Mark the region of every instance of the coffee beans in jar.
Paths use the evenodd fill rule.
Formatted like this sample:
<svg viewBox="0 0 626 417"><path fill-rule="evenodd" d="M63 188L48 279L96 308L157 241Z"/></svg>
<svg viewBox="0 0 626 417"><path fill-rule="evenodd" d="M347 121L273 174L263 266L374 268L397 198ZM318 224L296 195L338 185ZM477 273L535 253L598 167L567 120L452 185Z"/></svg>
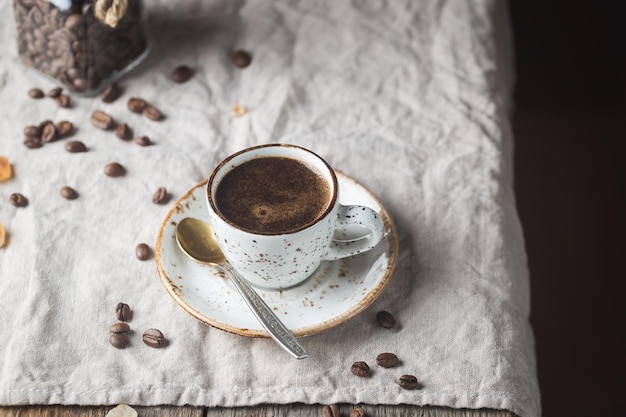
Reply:
<svg viewBox="0 0 626 417"><path fill-rule="evenodd" d="M111 10L111 2L104 0L75 0L63 2L51 1L13 0L17 34L17 43L20 59L26 65L32 67L62 83L66 89L88 95L94 95L143 60L147 56L148 44L142 22L140 0L125 0L127 7ZM59 105L65 105L67 100L60 100Z"/></svg>

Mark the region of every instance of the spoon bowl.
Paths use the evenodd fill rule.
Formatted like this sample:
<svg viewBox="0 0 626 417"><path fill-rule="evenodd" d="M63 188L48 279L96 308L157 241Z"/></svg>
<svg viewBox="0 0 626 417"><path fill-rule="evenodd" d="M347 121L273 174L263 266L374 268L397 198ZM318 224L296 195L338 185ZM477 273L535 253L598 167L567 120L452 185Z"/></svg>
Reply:
<svg viewBox="0 0 626 417"><path fill-rule="evenodd" d="M209 224L201 220L193 218L185 218L177 225L176 232L176 237L177 243L184 253L197 262L202 263L219 265L226 262L225 256L219 247L211 227Z"/></svg>
<svg viewBox="0 0 626 417"><path fill-rule="evenodd" d="M198 263L214 265L222 269L231 280L256 318L275 341L297 359L302 359L308 357L307 353L297 340L293 334L278 318L273 311L252 288L227 261L216 240L211 226L204 221L194 218L185 218L177 224L175 234L177 243L182 252Z"/></svg>

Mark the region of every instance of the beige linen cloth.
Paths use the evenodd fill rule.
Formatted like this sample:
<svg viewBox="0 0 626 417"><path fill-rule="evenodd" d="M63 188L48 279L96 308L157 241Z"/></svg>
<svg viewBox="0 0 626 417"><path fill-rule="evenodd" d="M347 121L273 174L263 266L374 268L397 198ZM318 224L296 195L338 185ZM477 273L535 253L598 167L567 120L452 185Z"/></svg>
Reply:
<svg viewBox="0 0 626 417"><path fill-rule="evenodd" d="M456 407L508 409L524 417L540 416L533 335L529 322L529 282L523 238L513 196L511 127L512 53L506 3L494 0L371 1L159 1L144 2L152 49L149 60L121 81L126 93L114 103L71 95L73 107L61 110L51 99L31 100L26 93L34 85L46 90L56 85L20 64L17 54L11 2L0 1L0 153L11 159L16 175L0 185L0 219L11 236L7 246L0 250L0 404L99 404L239 406L268 402L426 404ZM308 147L377 194L393 218L399 235L399 262L389 286L370 308L346 324L302 340L311 357L297 362L268 339L250 339L205 326L185 313L167 294L158 276L154 261L140 262L135 257L134 246L142 241L154 246L161 223L174 201L209 174L220 159L247 146L271 142L286 142ZM63 140L32 151L22 144L22 128L46 119L71 121L78 127L73 139L83 141L90 150L82 155L65 152ZM154 146L143 148L91 127L88 116L100 108L154 141ZM114 308L122 300L134 309L132 346L119 351L108 343L108 327L115 322ZM361 379L349 373L352 362L365 359L373 366L377 353L393 351L402 359L402 366ZM144 98L164 112L167 119L156 123L126 110L126 100L134 96ZM140 332L152 326L163 330L171 345L156 351L143 345ZM240 71L232 66L228 54L239 47L253 53L253 65ZM173 84L167 77L179 63L193 67L197 74L186 84ZM375 325L376 311L391 310L400 325L391 331ZM421 390L405 391L395 383L401 374L414 374L424 386ZM104 165L116 160L129 170L123 179L103 176ZM152 204L151 197L158 187L166 187L174 199L167 206ZM26 208L16 208L8 203L10 193L21 192L30 200ZM69 202L58 195L63 185L73 186L81 196ZM231 117L230 107L236 101L250 110L243 117Z"/></svg>

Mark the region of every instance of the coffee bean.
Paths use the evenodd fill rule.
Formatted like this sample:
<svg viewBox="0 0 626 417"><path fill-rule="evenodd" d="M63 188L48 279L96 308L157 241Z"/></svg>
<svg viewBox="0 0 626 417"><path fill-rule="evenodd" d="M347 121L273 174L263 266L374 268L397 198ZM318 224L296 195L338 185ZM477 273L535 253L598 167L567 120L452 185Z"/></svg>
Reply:
<svg viewBox="0 0 626 417"><path fill-rule="evenodd" d="M403 388L409 390L414 390L419 388L419 384L416 377L412 375L403 375L398 379L398 384Z"/></svg>
<svg viewBox="0 0 626 417"><path fill-rule="evenodd" d="M40 138L36 137L26 137L23 143L27 148L31 149L35 149L39 148L43 146L43 144Z"/></svg>
<svg viewBox="0 0 626 417"><path fill-rule="evenodd" d="M37 126L26 126L24 129L24 136L29 137L33 137L40 138L41 134L41 129Z"/></svg>
<svg viewBox="0 0 626 417"><path fill-rule="evenodd" d="M119 323L114 323L114 324L110 326L110 332L116 334L126 334L130 332L130 327L127 323L121 322Z"/></svg>
<svg viewBox="0 0 626 417"><path fill-rule="evenodd" d="M118 84L114 82L107 87L105 89L102 93L101 96L102 101L106 103L111 103L115 101L122 94L123 90Z"/></svg>
<svg viewBox="0 0 626 417"><path fill-rule="evenodd" d="M156 108L151 106L146 106L148 107L145 107L142 113L144 116L151 120L156 121L162 120L164 117L160 110Z"/></svg>
<svg viewBox="0 0 626 417"><path fill-rule="evenodd" d="M59 138L63 138L67 137L71 135L74 129L74 125L71 122L67 121L61 121L56 124L56 128L57 134Z"/></svg>
<svg viewBox="0 0 626 417"><path fill-rule="evenodd" d="M335 404L331 404L329 405L324 405L322 409L322 416L325 417L340 417L340 412L339 407Z"/></svg>
<svg viewBox="0 0 626 417"><path fill-rule="evenodd" d="M184 83L188 81L193 75L193 70L189 67L185 65L180 65L174 69L171 75L171 79L175 82L180 83Z"/></svg>
<svg viewBox="0 0 626 417"><path fill-rule="evenodd" d="M118 349L123 349L127 347L129 343L129 340L126 334L114 333L110 335L109 341L111 345Z"/></svg>
<svg viewBox="0 0 626 417"><path fill-rule="evenodd" d="M132 318L132 310L131 310L129 305L125 303L119 303L117 304L116 309L116 317L118 320L126 322L131 320Z"/></svg>
<svg viewBox="0 0 626 417"><path fill-rule="evenodd" d="M168 196L167 191L165 187L160 187L154 194L152 198L153 203L158 204L163 204L167 203L169 199Z"/></svg>
<svg viewBox="0 0 626 417"><path fill-rule="evenodd" d="M145 136L140 136L142 137L136 137L134 140L134 142L140 146L150 146L152 143L149 137Z"/></svg>
<svg viewBox="0 0 626 417"><path fill-rule="evenodd" d="M391 353L382 353L376 356L376 363L380 366L385 368L389 368L394 367L398 365L399 361L398 357L395 354Z"/></svg>
<svg viewBox="0 0 626 417"><path fill-rule="evenodd" d="M62 108L69 108L70 106L70 98L68 95L62 94L55 99L58 106Z"/></svg>
<svg viewBox="0 0 626 417"><path fill-rule="evenodd" d="M130 98L128 101L127 106L129 110L135 113L142 113L146 107L147 106L147 102L143 99L139 98Z"/></svg>
<svg viewBox="0 0 626 417"><path fill-rule="evenodd" d="M386 311L379 311L376 315L376 319L378 323L381 327L389 329L395 327L396 325L396 320L392 314Z"/></svg>
<svg viewBox="0 0 626 417"><path fill-rule="evenodd" d="M159 348L165 345L165 341L164 336L160 330L156 329L147 329L143 334L143 342L147 345L154 348Z"/></svg>
<svg viewBox="0 0 626 417"><path fill-rule="evenodd" d="M365 417L366 414L364 409L359 407L352 409L349 414L349 417Z"/></svg>
<svg viewBox="0 0 626 417"><path fill-rule="evenodd" d="M105 175L112 177L117 177L124 176L126 172L125 168L120 164L115 162L114 162L106 165L105 164L104 171Z"/></svg>
<svg viewBox="0 0 626 417"><path fill-rule="evenodd" d="M68 186L63 186L60 191L60 195L64 198L68 200L74 200L78 198L79 194L72 188Z"/></svg>
<svg viewBox="0 0 626 417"><path fill-rule="evenodd" d="M235 66L239 68L244 68L249 66L251 62L252 58L250 54L248 52L241 50L236 50L232 55L232 61Z"/></svg>
<svg viewBox="0 0 626 417"><path fill-rule="evenodd" d="M80 141L70 141L65 144L65 149L67 152L74 153L86 152L87 150L86 146Z"/></svg>
<svg viewBox="0 0 626 417"><path fill-rule="evenodd" d="M19 193L14 193L10 195L9 200L11 204L17 207L25 207L28 205L28 201L26 197L23 195Z"/></svg>
<svg viewBox="0 0 626 417"><path fill-rule="evenodd" d="M367 363L362 361L357 361L352 364L351 368L351 372L355 375L361 377L365 377L369 375L369 371L370 369Z"/></svg>
<svg viewBox="0 0 626 417"><path fill-rule="evenodd" d="M54 124L53 120L47 119L43 121L38 125L38 126L40 130L43 130L44 127L49 124Z"/></svg>
<svg viewBox="0 0 626 417"><path fill-rule="evenodd" d="M91 118L91 122L93 126L99 129L106 130L110 129L114 126L114 121L112 117L108 114L100 110L97 110L92 113Z"/></svg>
<svg viewBox="0 0 626 417"><path fill-rule="evenodd" d="M36 99L40 99L44 97L44 93L41 89L37 88L33 88L29 90L28 95L32 98Z"/></svg>
<svg viewBox="0 0 626 417"><path fill-rule="evenodd" d="M57 131L56 127L54 123L49 123L44 126L42 130L41 139L43 143L47 143L55 141L57 138Z"/></svg>
<svg viewBox="0 0 626 417"><path fill-rule="evenodd" d="M132 132L128 125L126 123L122 123L117 126L117 127L115 131L116 136L120 139L125 140L130 140L132 137Z"/></svg>
<svg viewBox="0 0 626 417"><path fill-rule="evenodd" d="M142 261L150 259L152 256L152 250L148 245L144 243L141 243L136 246L135 253L137 259Z"/></svg>
<svg viewBox="0 0 626 417"><path fill-rule="evenodd" d="M56 98L60 96L63 91L63 88L61 87L55 87L48 91L47 96L51 98Z"/></svg>

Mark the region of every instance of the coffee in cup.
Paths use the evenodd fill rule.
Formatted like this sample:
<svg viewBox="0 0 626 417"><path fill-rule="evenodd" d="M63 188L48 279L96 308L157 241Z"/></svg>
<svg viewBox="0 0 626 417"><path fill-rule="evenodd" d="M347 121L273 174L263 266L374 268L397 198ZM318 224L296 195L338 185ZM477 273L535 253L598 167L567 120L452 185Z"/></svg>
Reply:
<svg viewBox="0 0 626 417"><path fill-rule="evenodd" d="M337 178L329 164L313 152L297 146L284 144L269 144L246 149L227 157L213 172L207 184L207 197L209 217L217 242L234 269L253 285L268 289L284 289L299 284L312 274L324 260L333 260L355 255L374 248L383 236L383 222L377 212L366 206L347 206L339 203ZM349 225L361 225L370 231L365 237L336 239L336 231Z"/></svg>

